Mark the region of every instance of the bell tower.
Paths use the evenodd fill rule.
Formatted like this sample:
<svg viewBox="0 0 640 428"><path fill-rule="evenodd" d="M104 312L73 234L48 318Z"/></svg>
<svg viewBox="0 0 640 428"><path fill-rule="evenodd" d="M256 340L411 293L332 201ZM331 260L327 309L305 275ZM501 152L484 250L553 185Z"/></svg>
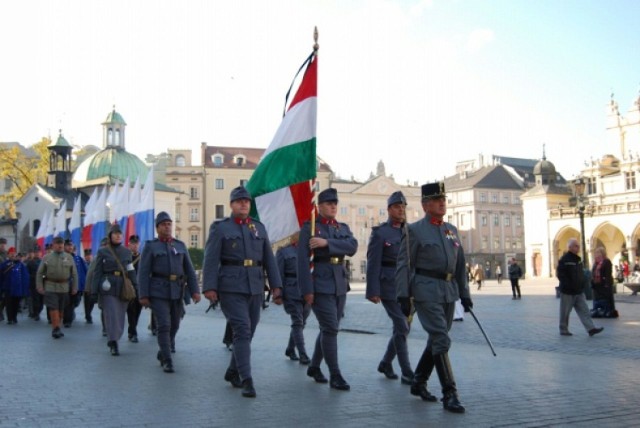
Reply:
<svg viewBox="0 0 640 428"><path fill-rule="evenodd" d="M47 180L47 186L54 188L63 193L67 193L71 191L72 174L71 163L71 157L72 147L62 134L62 130L60 130L59 135L56 142L50 144L47 148L49 152L49 168Z"/></svg>

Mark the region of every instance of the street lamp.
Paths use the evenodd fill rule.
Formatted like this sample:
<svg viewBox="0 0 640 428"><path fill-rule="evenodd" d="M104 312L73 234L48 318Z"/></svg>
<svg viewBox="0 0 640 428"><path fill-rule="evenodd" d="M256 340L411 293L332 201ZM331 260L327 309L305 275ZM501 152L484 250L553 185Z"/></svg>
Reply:
<svg viewBox="0 0 640 428"><path fill-rule="evenodd" d="M576 197L576 201L580 222L581 244L582 248L582 252L583 266L589 266L587 258L585 238L585 227L584 223L585 205L585 200L584 193L586 185L584 178L579 178L574 181L574 186Z"/></svg>

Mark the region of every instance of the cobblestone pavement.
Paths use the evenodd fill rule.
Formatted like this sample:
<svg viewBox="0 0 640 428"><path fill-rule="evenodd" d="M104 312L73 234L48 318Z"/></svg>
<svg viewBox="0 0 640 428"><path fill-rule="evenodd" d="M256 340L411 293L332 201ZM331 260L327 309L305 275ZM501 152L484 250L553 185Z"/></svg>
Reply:
<svg viewBox="0 0 640 428"><path fill-rule="evenodd" d="M638 368L640 361L640 296L617 293L618 319L598 319L595 323L606 327L603 333L590 339L573 312L570 323L572 338L558 335L558 301L555 297L554 280L526 280L522 283L523 300L511 300L508 282L487 281L481 291L473 290L474 309L497 350L497 358L492 355L471 316L452 327L453 345L450 354L461 400L468 410L463 416L444 412L440 403L426 403L410 395L408 387L386 379L375 371L390 334L390 324L381 306L365 301L361 284L355 284L349 296L339 340L341 369L352 388L350 392L335 391L308 378L304 367L283 357L290 323L282 308L272 305L264 312L253 343L253 374L258 397L248 400L221 378L231 355L221 343L225 322L219 310L205 313L206 304L190 305L178 337L175 374L163 374L156 360L156 339L147 332L148 310L142 313L139 344L120 341L121 357L110 356L98 324L86 325L80 307L77 320L61 340L52 340L47 322L35 322L22 316L16 326L0 325L0 427L119 427L124 426L173 427L288 426L321 427L433 426L490 427L523 426L629 427L640 425L640 374ZM416 363L427 338L417 322L408 340L412 362ZM318 327L312 314L305 334L311 351ZM439 385L434 372L428 388L440 396Z"/></svg>

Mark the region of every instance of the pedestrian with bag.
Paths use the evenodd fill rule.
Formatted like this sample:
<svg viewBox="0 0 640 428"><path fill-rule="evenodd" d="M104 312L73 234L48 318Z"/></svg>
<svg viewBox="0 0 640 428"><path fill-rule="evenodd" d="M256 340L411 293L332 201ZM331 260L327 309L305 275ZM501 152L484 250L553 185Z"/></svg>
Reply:
<svg viewBox="0 0 640 428"><path fill-rule="evenodd" d="M92 275L92 293L99 293L108 341L107 345L112 356L120 356L118 342L124 333L126 311L130 300L135 297L135 290L130 290L131 286L135 287L137 280L132 262L132 255L130 250L123 245L123 234L119 224L113 224L110 229L106 246L100 248L94 260L94 269Z"/></svg>

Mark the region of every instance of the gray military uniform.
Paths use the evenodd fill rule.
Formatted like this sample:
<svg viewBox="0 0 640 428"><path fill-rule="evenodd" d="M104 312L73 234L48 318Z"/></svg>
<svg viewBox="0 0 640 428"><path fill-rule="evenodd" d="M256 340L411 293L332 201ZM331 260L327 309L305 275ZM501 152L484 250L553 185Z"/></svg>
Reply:
<svg viewBox="0 0 640 428"><path fill-rule="evenodd" d="M264 224L249 218L243 220L235 217L229 217L215 222L211 225L205 249L203 272L203 292L212 290L218 293L222 310L233 331L233 352L228 371L239 374L241 380L251 379L251 341L259 321L265 283L265 271L271 288L282 288L281 280Z"/></svg>
<svg viewBox="0 0 640 428"><path fill-rule="evenodd" d="M400 251L397 261L396 284L398 297L413 297L418 317L423 327L429 334L427 347L434 355L448 352L451 342L448 333L452 323L456 299L470 297L466 274L465 259L456 227L444 221L441 225L432 224L432 217L427 214L424 218L408 226L408 251ZM402 237L401 248L407 248L406 236Z"/></svg>
<svg viewBox="0 0 640 428"><path fill-rule="evenodd" d="M178 239L161 240L157 238L146 242L141 255L138 270L138 295L140 299L149 298L151 308L157 322L157 339L162 357L166 360L171 359L171 352L175 350L175 339L180 323L180 319L184 313L183 300L185 284L190 295L199 293L197 278L186 245Z"/></svg>
<svg viewBox="0 0 640 428"><path fill-rule="evenodd" d="M317 337L314 352L309 367L318 368L324 358L332 376L340 375L338 359L337 337L340 320L343 316L348 288L348 274L344 265L344 257L353 255L357 251L358 243L345 223L341 223L318 216L315 236L326 239L328 243L327 247L319 248L314 251L314 269L312 275L309 268L310 253L309 242L311 238L311 223L306 221L300 232L298 250L298 281L303 295L314 294L314 301L312 309L319 323L320 331Z"/></svg>

